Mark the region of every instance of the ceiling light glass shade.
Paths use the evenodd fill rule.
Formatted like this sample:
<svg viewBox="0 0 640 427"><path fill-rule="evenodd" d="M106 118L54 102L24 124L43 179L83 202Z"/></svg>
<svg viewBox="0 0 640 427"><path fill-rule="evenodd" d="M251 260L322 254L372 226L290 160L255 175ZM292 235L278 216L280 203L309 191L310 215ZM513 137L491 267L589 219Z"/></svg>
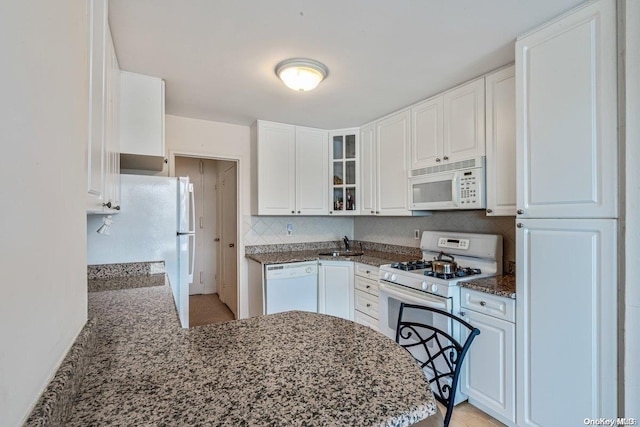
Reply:
<svg viewBox="0 0 640 427"><path fill-rule="evenodd" d="M319 62L314 60L298 58L296 59L289 59L281 62L277 65L275 70L276 74L284 83L288 87L296 91L308 91L316 88L321 81L328 75L328 68Z"/></svg>

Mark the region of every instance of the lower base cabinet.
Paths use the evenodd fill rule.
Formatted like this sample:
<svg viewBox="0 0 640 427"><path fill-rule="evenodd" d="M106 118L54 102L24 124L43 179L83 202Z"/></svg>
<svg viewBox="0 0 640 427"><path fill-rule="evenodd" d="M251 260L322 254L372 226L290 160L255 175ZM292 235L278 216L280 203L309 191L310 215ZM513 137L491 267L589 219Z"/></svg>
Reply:
<svg viewBox="0 0 640 427"><path fill-rule="evenodd" d="M515 300L462 288L462 317L481 332L474 340L469 350L465 364L466 373L460 389L467 395L470 403L502 422L510 426L516 426L515 377Z"/></svg>
<svg viewBox="0 0 640 427"><path fill-rule="evenodd" d="M355 274L354 278L355 294L354 320L358 323L369 327L379 332L378 320L379 314L378 293L379 295L378 278L378 268L365 264L355 263Z"/></svg>
<svg viewBox="0 0 640 427"><path fill-rule="evenodd" d="M354 320L354 263L351 261L320 261L319 266L318 289L319 295L318 304L319 313L331 315L349 320Z"/></svg>

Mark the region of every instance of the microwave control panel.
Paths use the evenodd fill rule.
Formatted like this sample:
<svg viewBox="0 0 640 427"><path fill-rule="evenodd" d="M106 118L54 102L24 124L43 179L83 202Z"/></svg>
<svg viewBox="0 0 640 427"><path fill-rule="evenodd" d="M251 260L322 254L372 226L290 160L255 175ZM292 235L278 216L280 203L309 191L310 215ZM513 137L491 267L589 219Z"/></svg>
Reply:
<svg viewBox="0 0 640 427"><path fill-rule="evenodd" d="M484 208L482 189L482 185L483 179L479 176L478 172L483 170L473 169L471 170L460 172L459 177L460 181L459 185L460 191L460 207L465 208Z"/></svg>

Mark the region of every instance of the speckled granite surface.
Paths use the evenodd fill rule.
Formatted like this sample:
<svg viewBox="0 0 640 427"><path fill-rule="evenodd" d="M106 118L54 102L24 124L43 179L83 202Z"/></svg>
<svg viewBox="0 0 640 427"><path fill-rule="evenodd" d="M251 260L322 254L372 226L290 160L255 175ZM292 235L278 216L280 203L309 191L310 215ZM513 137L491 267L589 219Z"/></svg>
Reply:
<svg viewBox="0 0 640 427"><path fill-rule="evenodd" d="M411 356L389 339L361 325L334 317L302 312L289 312L184 330L180 327L169 286L159 286L89 293L89 313L99 320L96 330L96 348L67 426L107 425L256 426L297 425L404 426L415 422L435 412L435 401L419 368Z"/></svg>
<svg viewBox="0 0 640 427"><path fill-rule="evenodd" d="M116 277L112 278L92 279L88 279L88 292L97 292L114 290L136 288L144 287L163 286L165 283L165 273L161 273L159 274L153 274L134 276Z"/></svg>
<svg viewBox="0 0 640 427"><path fill-rule="evenodd" d="M273 264L319 260L331 260L354 261L374 266L379 266L393 262L403 262L421 258L421 253L419 256L390 252L383 252L364 249L364 256L343 257L321 256L317 253L335 250L341 250L340 248L334 247L335 248L307 250L296 250L280 252L250 253L245 254L246 257L255 261L265 264Z"/></svg>
<svg viewBox="0 0 640 427"><path fill-rule="evenodd" d="M261 245L245 246L245 255L253 255L270 253L275 252L317 252L324 252L336 250L345 250L343 241L329 241L325 242L312 242L289 244ZM366 253L373 252L408 256L407 260L418 259L422 257L421 249L417 247L410 247L386 244L382 243L361 241L351 241L351 249L358 252L362 250Z"/></svg>
<svg viewBox="0 0 640 427"><path fill-rule="evenodd" d="M513 299L516 299L516 282L515 275L502 275L474 280L459 282L460 286L478 291L496 295Z"/></svg>
<svg viewBox="0 0 640 427"><path fill-rule="evenodd" d="M96 318L88 321L79 334L50 383L44 391L32 412L24 425L25 427L64 426L72 410L73 403L81 387L94 345Z"/></svg>
<svg viewBox="0 0 640 427"><path fill-rule="evenodd" d="M149 262L117 263L111 264L87 265L87 271L88 279L108 279L116 277L123 277L144 275L153 274L160 274L165 272L165 268L164 261L151 261Z"/></svg>

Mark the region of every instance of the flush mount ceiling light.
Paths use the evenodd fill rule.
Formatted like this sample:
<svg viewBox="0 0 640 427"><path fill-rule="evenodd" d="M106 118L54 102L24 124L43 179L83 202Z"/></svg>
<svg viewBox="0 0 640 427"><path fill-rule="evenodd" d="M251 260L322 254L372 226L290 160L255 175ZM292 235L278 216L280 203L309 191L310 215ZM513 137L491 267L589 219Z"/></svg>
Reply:
<svg viewBox="0 0 640 427"><path fill-rule="evenodd" d="M312 59L296 58L282 61L276 66L275 71L276 75L283 81L286 86L296 91L308 91L316 88L321 81L327 76L328 70L325 65Z"/></svg>

